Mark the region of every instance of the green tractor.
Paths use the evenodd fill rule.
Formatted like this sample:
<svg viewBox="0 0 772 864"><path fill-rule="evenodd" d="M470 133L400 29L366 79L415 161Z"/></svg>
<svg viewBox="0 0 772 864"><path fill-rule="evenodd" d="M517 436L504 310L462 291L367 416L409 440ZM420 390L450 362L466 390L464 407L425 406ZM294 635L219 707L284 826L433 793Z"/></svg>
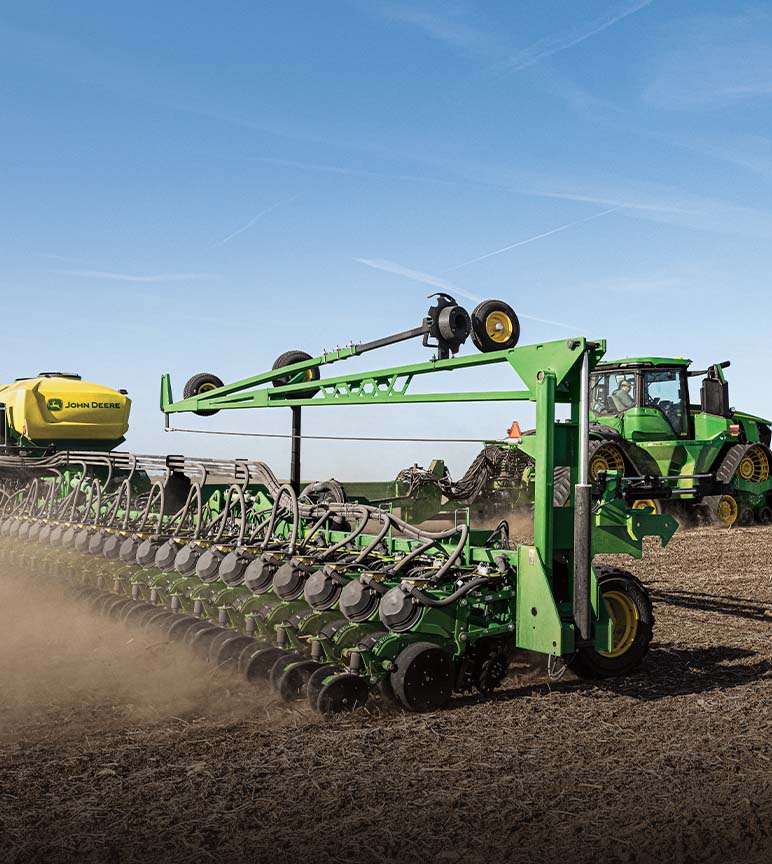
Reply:
<svg viewBox="0 0 772 864"><path fill-rule="evenodd" d="M660 480L660 490L650 499L637 501L635 507L649 507L657 513L666 508L682 516L707 517L727 526L772 523L771 421L730 408L727 382L724 373L730 362L714 364L705 370L691 370L691 360L680 358L641 357L598 364L591 377L591 445L589 473L594 480L610 470L625 476ZM693 378L702 378L698 403L690 395L689 382Z"/></svg>

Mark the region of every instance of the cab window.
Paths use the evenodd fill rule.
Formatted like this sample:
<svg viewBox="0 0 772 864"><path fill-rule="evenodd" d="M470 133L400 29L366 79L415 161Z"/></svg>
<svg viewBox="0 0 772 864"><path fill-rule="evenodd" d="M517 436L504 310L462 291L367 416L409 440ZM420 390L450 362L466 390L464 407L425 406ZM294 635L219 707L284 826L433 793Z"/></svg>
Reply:
<svg viewBox="0 0 772 864"><path fill-rule="evenodd" d="M685 405L685 395L681 370L676 369L644 371L643 378L642 407L655 407L664 414L674 429L676 435L681 436L686 428Z"/></svg>
<svg viewBox="0 0 772 864"><path fill-rule="evenodd" d="M599 373L591 376L591 409L594 414L599 415L619 414L634 406L636 402L636 382L633 374L617 371L606 373Z"/></svg>

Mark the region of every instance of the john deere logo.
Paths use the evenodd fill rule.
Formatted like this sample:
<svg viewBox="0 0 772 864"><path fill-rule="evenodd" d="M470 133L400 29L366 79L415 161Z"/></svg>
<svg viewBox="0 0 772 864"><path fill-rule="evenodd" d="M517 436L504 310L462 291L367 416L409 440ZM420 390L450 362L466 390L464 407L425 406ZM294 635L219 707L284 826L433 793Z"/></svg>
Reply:
<svg viewBox="0 0 772 864"><path fill-rule="evenodd" d="M50 412L57 412L63 410L63 401L59 398L51 398L47 400L47 407Z"/></svg>

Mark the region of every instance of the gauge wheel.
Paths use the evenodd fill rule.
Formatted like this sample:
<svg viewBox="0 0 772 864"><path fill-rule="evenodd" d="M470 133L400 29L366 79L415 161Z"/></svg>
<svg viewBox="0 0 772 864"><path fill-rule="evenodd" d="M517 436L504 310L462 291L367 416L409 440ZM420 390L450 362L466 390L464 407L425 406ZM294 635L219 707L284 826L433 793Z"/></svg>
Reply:
<svg viewBox="0 0 772 864"><path fill-rule="evenodd" d="M312 367L301 373L289 374L275 378L272 383L276 387L282 386L292 383L292 379L302 375L296 383L319 380L320 375L318 367ZM290 350L280 355L273 364L272 369L277 370L290 365L312 359L310 355L303 351L297 350ZM319 388L285 395L287 399L311 399L319 392Z"/></svg>
<svg viewBox="0 0 772 864"><path fill-rule="evenodd" d="M217 376L211 373L198 373L190 378L185 385L182 396L186 399L199 396L224 386L223 381ZM201 409L192 412L200 416L210 416L218 413L218 409Z"/></svg>
<svg viewBox="0 0 772 864"><path fill-rule="evenodd" d="M486 300L476 306L472 313L472 341L479 350L484 353L501 350L510 349L517 345L520 334L520 326L518 318L511 306L503 301L497 300Z"/></svg>
<svg viewBox="0 0 772 864"><path fill-rule="evenodd" d="M604 568L599 575L599 586L611 618L613 629L613 643L610 651L598 651L592 648L580 648L569 662L569 666L580 678L605 678L625 675L638 666L647 652L652 637L654 618L652 605L648 593L640 581L628 572L614 568Z"/></svg>

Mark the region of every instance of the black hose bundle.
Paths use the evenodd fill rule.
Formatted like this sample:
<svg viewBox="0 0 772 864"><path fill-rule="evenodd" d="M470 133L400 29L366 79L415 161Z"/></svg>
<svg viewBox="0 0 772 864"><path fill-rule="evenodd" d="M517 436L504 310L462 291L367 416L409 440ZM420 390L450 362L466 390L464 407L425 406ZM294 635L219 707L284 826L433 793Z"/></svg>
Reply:
<svg viewBox="0 0 772 864"><path fill-rule="evenodd" d="M454 482L446 468L444 475L439 477L422 468L415 466L401 470L395 479L409 485L408 498L423 485L436 485L447 498L463 505L471 504L477 499L488 483L497 479L518 484L522 479L524 471L532 464L532 459L516 448L492 443L483 448L460 479Z"/></svg>

